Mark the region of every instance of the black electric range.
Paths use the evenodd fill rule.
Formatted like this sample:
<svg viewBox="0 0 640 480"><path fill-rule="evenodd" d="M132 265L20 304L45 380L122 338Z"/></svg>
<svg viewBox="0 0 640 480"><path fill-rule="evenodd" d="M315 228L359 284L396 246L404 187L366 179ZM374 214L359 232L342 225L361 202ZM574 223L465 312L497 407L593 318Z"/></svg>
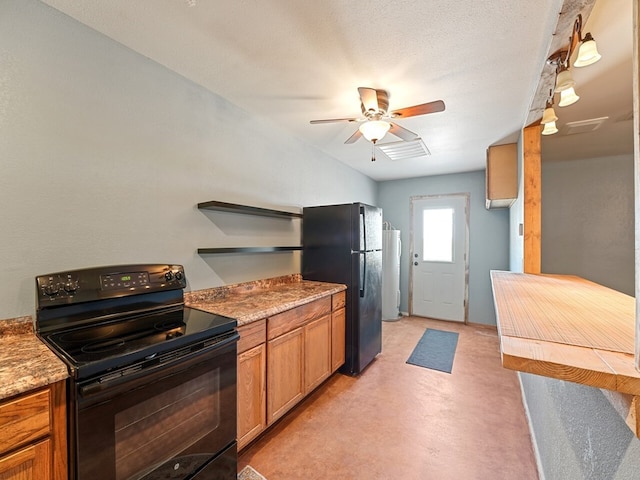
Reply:
<svg viewBox="0 0 640 480"><path fill-rule="evenodd" d="M37 276L37 306L36 329L39 335L67 364L73 378L82 379L130 366L138 368L156 364L168 355L174 358L182 348L209 339L223 338L234 332L237 324L235 319L194 309L184 305L183 292L186 282L183 267L175 265L125 265L93 268Z"/></svg>

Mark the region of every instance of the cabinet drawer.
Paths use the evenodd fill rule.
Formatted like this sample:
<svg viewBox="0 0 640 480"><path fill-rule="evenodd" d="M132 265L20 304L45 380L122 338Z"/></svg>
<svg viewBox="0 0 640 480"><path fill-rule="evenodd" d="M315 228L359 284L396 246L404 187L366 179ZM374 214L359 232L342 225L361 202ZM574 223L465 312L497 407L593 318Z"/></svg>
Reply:
<svg viewBox="0 0 640 480"><path fill-rule="evenodd" d="M238 333L240 334L240 338L238 342L238 353L242 353L266 341L266 319L262 319L246 325L244 325L238 328Z"/></svg>
<svg viewBox="0 0 640 480"><path fill-rule="evenodd" d="M345 301L346 297L345 290L340 292L332 295L332 311L336 311L345 306Z"/></svg>
<svg viewBox="0 0 640 480"><path fill-rule="evenodd" d="M50 392L49 389L23 396L0 404L0 453L6 452L44 436L48 435L50 431Z"/></svg>
<svg viewBox="0 0 640 480"><path fill-rule="evenodd" d="M273 316L268 319L267 332L267 339L270 340L301 326L316 318L326 315L331 312L331 297L327 296L304 305L292 309Z"/></svg>

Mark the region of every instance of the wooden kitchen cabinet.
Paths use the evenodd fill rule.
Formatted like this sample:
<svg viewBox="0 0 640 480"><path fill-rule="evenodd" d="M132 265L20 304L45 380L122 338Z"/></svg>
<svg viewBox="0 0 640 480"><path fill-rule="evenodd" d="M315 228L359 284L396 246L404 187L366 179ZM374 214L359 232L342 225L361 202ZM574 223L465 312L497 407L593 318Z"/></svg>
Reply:
<svg viewBox="0 0 640 480"><path fill-rule="evenodd" d="M279 418L301 400L305 394L304 374L305 370L305 327L299 327L291 331L268 341L267 358L267 421L269 425Z"/></svg>
<svg viewBox="0 0 640 480"><path fill-rule="evenodd" d="M311 322L305 326L305 370L304 374L305 388L305 394L310 392L331 375L331 326L331 315L329 314Z"/></svg>
<svg viewBox="0 0 640 480"><path fill-rule="evenodd" d="M237 435L238 449L244 447L260 434L266 427L266 318L239 328L240 339L238 343L237 384Z"/></svg>
<svg viewBox="0 0 640 480"><path fill-rule="evenodd" d="M504 145L492 146L487 149L486 169L486 209L510 207L516 199L518 194L517 150L517 144L506 144Z"/></svg>
<svg viewBox="0 0 640 480"><path fill-rule="evenodd" d="M267 421L269 425L279 418L301 400L307 394L331 374L331 297L327 296L268 318L267 329Z"/></svg>
<svg viewBox="0 0 640 480"><path fill-rule="evenodd" d="M324 381L345 362L345 293L340 292L279 313L268 318L239 327L240 339L238 343L238 449L242 449L257 437L269 426L281 417Z"/></svg>
<svg viewBox="0 0 640 480"><path fill-rule="evenodd" d="M65 382L61 381L41 389L0 402L0 480L67 480L66 406L66 391Z"/></svg>
<svg viewBox="0 0 640 480"><path fill-rule="evenodd" d="M345 291L332 295L331 333L331 371L335 372L338 368L344 364L346 352L345 351L346 343L345 338L346 334L345 297Z"/></svg>

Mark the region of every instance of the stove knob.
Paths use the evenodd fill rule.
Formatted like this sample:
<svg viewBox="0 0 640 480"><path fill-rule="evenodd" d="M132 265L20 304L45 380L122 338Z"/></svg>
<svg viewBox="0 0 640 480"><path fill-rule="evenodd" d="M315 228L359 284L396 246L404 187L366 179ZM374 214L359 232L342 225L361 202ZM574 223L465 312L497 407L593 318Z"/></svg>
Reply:
<svg viewBox="0 0 640 480"><path fill-rule="evenodd" d="M164 276L166 280L167 281L171 281L173 278L173 273L171 271L167 271Z"/></svg>
<svg viewBox="0 0 640 480"><path fill-rule="evenodd" d="M176 270L175 275L176 280L180 280L179 281L183 279L183 275L182 271L177 271Z"/></svg>
<svg viewBox="0 0 640 480"><path fill-rule="evenodd" d="M63 287L66 292L71 293L71 294L76 292L78 288L78 282L76 281L69 281L63 285L65 286Z"/></svg>
<svg viewBox="0 0 640 480"><path fill-rule="evenodd" d="M59 287L58 284L47 284L43 286L43 291L46 295L50 296L54 296L57 295L59 291Z"/></svg>

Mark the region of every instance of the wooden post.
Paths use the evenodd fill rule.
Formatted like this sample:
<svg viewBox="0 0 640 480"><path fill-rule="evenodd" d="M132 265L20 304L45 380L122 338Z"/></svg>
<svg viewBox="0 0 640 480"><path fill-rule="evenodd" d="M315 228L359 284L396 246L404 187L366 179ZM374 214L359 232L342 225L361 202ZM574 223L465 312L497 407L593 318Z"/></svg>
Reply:
<svg viewBox="0 0 640 480"><path fill-rule="evenodd" d="M523 165L524 209L524 253L524 273L537 274L541 273L541 125L532 125L524 128L523 133Z"/></svg>

